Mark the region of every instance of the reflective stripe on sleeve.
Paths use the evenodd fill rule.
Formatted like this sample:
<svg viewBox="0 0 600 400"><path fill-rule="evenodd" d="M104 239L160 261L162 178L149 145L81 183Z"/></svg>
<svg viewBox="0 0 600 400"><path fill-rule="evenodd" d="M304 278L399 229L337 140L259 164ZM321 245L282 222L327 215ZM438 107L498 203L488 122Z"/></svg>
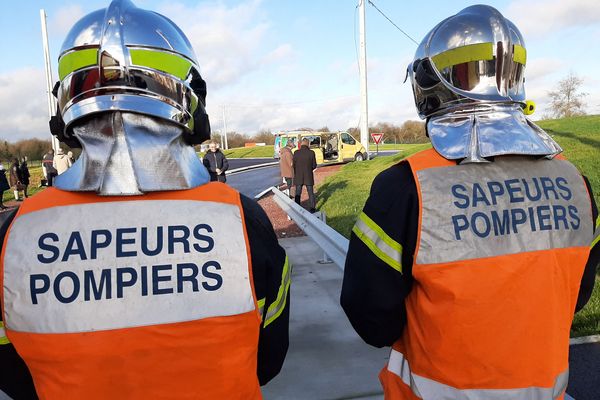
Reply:
<svg viewBox="0 0 600 400"><path fill-rule="evenodd" d="M362 212L352 230L363 243L379 258L391 267L402 273L402 266L401 262L402 252L402 245L394 240L381 229L372 219Z"/></svg>
<svg viewBox="0 0 600 400"><path fill-rule="evenodd" d="M593 248L600 240L600 216L599 214L595 223L595 229L594 238L593 238L591 243L590 248Z"/></svg>
<svg viewBox="0 0 600 400"><path fill-rule="evenodd" d="M396 375L408 386L417 397L421 398L467 400L518 400L541 399L558 399L565 391L567 386L569 373L568 369L557 376L552 387L537 387L535 386L523 388L503 389L458 389L415 374L411 372L408 361L402 353L392 349L388 363L387 370Z"/></svg>
<svg viewBox="0 0 600 400"><path fill-rule="evenodd" d="M291 282L291 266L288 259L286 254L285 262L282 274L282 279L281 283L276 300L271 304L269 306L264 319L265 320L264 327L268 326L270 324L278 318L285 308L287 301L287 296Z"/></svg>
<svg viewBox="0 0 600 400"><path fill-rule="evenodd" d="M258 309L258 311L261 317L261 321L263 318L264 306L265 304L266 298L262 298L257 301Z"/></svg>
<svg viewBox="0 0 600 400"><path fill-rule="evenodd" d="M10 342L6 335L6 332L4 328L4 324L3 321L0 321L0 345L2 345L9 344Z"/></svg>
<svg viewBox="0 0 600 400"><path fill-rule="evenodd" d="M593 248L600 240L600 227L596 229L596 231L595 236L591 243L590 247Z"/></svg>

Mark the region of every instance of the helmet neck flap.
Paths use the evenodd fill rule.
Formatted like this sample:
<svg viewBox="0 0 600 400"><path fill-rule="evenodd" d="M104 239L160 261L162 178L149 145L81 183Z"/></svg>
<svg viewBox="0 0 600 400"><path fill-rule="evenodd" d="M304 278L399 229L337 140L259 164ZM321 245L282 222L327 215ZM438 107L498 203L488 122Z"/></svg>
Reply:
<svg viewBox="0 0 600 400"><path fill-rule="evenodd" d="M526 118L520 106L516 104L502 104L481 104L460 110L434 116L427 119L426 128L433 146L440 155L449 160L462 160L461 163L488 162L490 157L505 155L523 155L544 156L551 158L562 152L562 148L545 132L531 121Z"/></svg>
<svg viewBox="0 0 600 400"><path fill-rule="evenodd" d="M210 180L206 169L199 160L193 148L184 142L182 126L159 118L126 112L116 111L103 113L79 122L73 126L73 133L82 145L82 155L68 170L55 179L55 186L61 190L72 191L94 191L101 195L138 195L145 192L190 189L206 183Z"/></svg>

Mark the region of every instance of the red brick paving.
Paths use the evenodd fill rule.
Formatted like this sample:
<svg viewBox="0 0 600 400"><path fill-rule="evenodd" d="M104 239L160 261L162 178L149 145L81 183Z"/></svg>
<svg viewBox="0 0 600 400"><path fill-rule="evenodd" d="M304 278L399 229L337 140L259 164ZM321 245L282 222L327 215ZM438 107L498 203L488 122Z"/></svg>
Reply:
<svg viewBox="0 0 600 400"><path fill-rule="evenodd" d="M267 214L275 230L275 232L278 238L283 238L304 236L304 233L292 220L288 219L287 214L274 202L272 193L262 197L258 202ZM340 164L322 167L320 167L314 172L315 185L319 185L329 176L337 172L343 166ZM308 196L305 188L302 193L301 202L302 206L306 209L308 209ZM281 185L279 189L285 189L287 185ZM317 193L315 190L315 194L317 197ZM292 190L293 195L294 190Z"/></svg>

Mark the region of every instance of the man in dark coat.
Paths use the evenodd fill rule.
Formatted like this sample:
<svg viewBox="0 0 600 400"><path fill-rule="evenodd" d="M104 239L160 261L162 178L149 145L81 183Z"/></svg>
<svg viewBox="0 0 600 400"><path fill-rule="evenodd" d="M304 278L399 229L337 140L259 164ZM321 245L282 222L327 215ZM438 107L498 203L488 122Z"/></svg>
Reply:
<svg viewBox="0 0 600 400"><path fill-rule="evenodd" d="M300 149L294 153L293 157L294 177L294 182L296 186L295 197L296 203L300 204L300 202L302 191L302 186L306 186L309 198L309 202L310 212L315 212L315 199L313 190L314 180L313 170L317 168L315 153L309 149L309 143L308 139L302 139Z"/></svg>
<svg viewBox="0 0 600 400"><path fill-rule="evenodd" d="M212 141L209 145L209 150L204 157L203 162L204 166L208 169L210 176L211 181L226 182L226 177L225 172L229 166L228 162L224 154L217 147L216 142Z"/></svg>
<svg viewBox="0 0 600 400"><path fill-rule="evenodd" d="M23 186L24 197L27 198L28 196L28 186L30 183L30 173L28 169L27 161L27 157L23 157L22 160L20 167L21 178L21 182Z"/></svg>

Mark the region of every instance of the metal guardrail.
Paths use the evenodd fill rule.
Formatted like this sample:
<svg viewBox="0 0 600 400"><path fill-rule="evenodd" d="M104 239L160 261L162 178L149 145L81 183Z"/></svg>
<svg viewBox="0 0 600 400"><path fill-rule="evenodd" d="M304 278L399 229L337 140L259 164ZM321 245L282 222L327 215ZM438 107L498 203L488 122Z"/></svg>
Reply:
<svg viewBox="0 0 600 400"><path fill-rule="evenodd" d="M297 204L286 195L275 187L271 189L274 194L274 200L315 243L328 255L335 264L343 270L345 261L349 243L347 239L318 218Z"/></svg>

